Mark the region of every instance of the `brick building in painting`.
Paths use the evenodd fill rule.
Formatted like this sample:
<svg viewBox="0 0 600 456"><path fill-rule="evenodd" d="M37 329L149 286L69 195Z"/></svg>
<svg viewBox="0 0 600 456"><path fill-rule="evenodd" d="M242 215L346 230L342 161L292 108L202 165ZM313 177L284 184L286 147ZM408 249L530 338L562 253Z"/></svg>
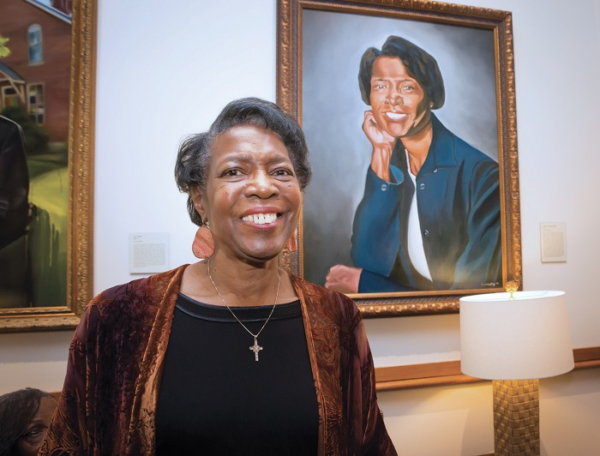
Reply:
<svg viewBox="0 0 600 456"><path fill-rule="evenodd" d="M50 142L67 142L68 138L71 46L71 20L70 11L70 1L52 2L56 7L46 6L42 0L0 0L0 35L10 40L6 45L12 53L7 57L0 59L0 110L6 107L18 105L26 108L32 119L50 133Z"/></svg>

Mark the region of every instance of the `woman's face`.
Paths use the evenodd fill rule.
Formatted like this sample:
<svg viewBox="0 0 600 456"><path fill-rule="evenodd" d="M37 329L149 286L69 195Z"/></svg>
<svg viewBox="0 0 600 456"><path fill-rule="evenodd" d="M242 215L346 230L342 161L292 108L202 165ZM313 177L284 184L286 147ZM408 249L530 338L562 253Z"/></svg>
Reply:
<svg viewBox="0 0 600 456"><path fill-rule="evenodd" d="M18 454L24 456L32 456L37 455L45 436L51 421L52 416L58 403L52 398L44 397L41 398L39 407L36 413L24 431L23 435L19 440L17 444Z"/></svg>
<svg viewBox="0 0 600 456"><path fill-rule="evenodd" d="M205 194L194 197L195 206L204 220L208 220L217 250L248 263L261 262L277 257L296 228L301 200L301 191L287 149L277 134L267 129L246 125L231 128L219 135L212 144Z"/></svg>
<svg viewBox="0 0 600 456"><path fill-rule="evenodd" d="M409 73L400 59L395 57L382 56L375 60L372 67L370 100L373 113L378 127L394 137L399 138L411 135L419 131L430 122L430 108L424 91L419 83Z"/></svg>

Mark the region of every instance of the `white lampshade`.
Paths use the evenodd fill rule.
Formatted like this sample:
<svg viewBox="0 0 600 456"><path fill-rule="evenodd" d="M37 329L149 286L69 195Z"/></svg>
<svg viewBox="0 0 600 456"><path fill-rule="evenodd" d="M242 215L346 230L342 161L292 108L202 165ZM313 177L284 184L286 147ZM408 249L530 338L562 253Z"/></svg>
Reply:
<svg viewBox="0 0 600 456"><path fill-rule="evenodd" d="M574 368L574 363L565 293L560 291L514 292L512 300L509 293L497 293L468 296L460 299L461 365L462 373L478 378L497 380L519 380L545 378L568 372Z"/></svg>

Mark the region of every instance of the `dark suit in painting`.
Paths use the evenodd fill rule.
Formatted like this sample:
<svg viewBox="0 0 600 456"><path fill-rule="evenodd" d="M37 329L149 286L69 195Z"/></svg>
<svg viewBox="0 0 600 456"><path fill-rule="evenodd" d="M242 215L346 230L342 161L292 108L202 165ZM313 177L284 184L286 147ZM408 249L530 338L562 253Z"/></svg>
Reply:
<svg viewBox="0 0 600 456"><path fill-rule="evenodd" d="M356 267L362 268L359 286L359 293L480 288L498 284L501 280L501 264L499 168L496 162L452 133L432 114L433 137L427 158L416 177L418 201L418 213L424 250L432 281L421 276L414 268L408 255L407 227L409 211L415 188L408 174L405 152L400 139L396 142L390 171L395 183L382 181L369 167L363 198L358 207L354 219L351 254Z"/></svg>
<svg viewBox="0 0 600 456"><path fill-rule="evenodd" d="M0 249L24 235L28 220L28 209L29 177L21 128L18 124L0 115Z"/></svg>

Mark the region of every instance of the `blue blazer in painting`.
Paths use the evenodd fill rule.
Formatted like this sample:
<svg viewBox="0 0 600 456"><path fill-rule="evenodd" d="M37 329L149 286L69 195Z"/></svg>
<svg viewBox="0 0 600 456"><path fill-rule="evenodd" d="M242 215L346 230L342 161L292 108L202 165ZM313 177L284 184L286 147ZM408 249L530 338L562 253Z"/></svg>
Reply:
<svg viewBox="0 0 600 456"><path fill-rule="evenodd" d="M407 228L409 211L415 188L408 174L404 148L401 141L396 141L390 170L394 182L384 182L368 167L364 196L356 211L353 227L351 255L355 266L363 269L359 285L359 293L428 290L462 289L498 286L501 280L501 262L499 168L496 162L452 133L432 114L433 138L427 158L416 178L419 218L425 254L433 282L421 276L413 267L408 254Z"/></svg>

